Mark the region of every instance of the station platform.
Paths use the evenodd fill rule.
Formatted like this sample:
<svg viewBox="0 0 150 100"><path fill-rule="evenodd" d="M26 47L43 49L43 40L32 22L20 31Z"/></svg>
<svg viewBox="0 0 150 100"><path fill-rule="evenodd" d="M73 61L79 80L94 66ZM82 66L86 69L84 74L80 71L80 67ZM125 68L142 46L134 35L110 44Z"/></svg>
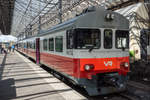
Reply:
<svg viewBox="0 0 150 100"><path fill-rule="evenodd" d="M17 52L11 52L13 53L5 54L0 54L0 100L86 100L87 98L83 96L59 80L49 73L44 70L39 66L35 64Z"/></svg>

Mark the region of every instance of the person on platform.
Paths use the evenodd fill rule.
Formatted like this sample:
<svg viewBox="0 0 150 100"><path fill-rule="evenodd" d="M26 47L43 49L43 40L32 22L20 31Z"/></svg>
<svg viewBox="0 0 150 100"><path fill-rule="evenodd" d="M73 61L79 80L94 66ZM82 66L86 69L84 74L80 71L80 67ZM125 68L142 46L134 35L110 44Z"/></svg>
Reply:
<svg viewBox="0 0 150 100"><path fill-rule="evenodd" d="M1 50L1 54L3 54L3 52L4 48L2 46Z"/></svg>
<svg viewBox="0 0 150 100"><path fill-rule="evenodd" d="M7 52L9 52L10 54L11 50L11 46L9 46L7 50Z"/></svg>
<svg viewBox="0 0 150 100"><path fill-rule="evenodd" d="M12 44L11 48L14 53L15 46L13 45Z"/></svg>

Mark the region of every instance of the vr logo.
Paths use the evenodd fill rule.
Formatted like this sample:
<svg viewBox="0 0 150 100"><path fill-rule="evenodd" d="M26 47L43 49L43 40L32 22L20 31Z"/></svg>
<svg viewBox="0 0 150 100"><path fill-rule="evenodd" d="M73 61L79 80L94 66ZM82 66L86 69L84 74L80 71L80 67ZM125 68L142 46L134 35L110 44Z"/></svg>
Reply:
<svg viewBox="0 0 150 100"><path fill-rule="evenodd" d="M112 61L108 61L106 62L104 61L105 66L112 66L113 62L112 64Z"/></svg>

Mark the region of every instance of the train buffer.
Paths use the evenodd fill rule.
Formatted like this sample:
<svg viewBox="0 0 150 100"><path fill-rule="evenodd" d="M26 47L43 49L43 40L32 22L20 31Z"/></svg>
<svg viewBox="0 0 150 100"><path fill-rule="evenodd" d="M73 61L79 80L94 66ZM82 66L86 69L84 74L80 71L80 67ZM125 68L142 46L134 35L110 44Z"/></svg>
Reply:
<svg viewBox="0 0 150 100"><path fill-rule="evenodd" d="M3 100L11 100L9 99L18 100L85 100L86 98L59 80L57 79L52 75L44 70L40 67L29 60L23 56L16 52L15 53L7 54L8 55L0 54L0 99Z"/></svg>

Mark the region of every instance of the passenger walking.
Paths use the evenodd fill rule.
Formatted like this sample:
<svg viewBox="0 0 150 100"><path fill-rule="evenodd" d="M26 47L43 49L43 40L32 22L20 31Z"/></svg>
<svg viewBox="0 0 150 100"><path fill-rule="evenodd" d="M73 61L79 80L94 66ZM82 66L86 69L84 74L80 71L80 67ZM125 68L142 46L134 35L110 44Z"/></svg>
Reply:
<svg viewBox="0 0 150 100"><path fill-rule="evenodd" d="M11 46L9 46L7 50L7 52L11 52Z"/></svg>
<svg viewBox="0 0 150 100"><path fill-rule="evenodd" d="M13 44L11 48L12 50L14 53L15 46Z"/></svg>
<svg viewBox="0 0 150 100"><path fill-rule="evenodd" d="M7 53L7 52L2 46L1 50L1 54L5 53L6 55Z"/></svg>
<svg viewBox="0 0 150 100"><path fill-rule="evenodd" d="M1 54L3 54L3 52L4 48L2 46L1 50Z"/></svg>
<svg viewBox="0 0 150 100"><path fill-rule="evenodd" d="M7 52L4 48L3 51L6 55L7 53Z"/></svg>

